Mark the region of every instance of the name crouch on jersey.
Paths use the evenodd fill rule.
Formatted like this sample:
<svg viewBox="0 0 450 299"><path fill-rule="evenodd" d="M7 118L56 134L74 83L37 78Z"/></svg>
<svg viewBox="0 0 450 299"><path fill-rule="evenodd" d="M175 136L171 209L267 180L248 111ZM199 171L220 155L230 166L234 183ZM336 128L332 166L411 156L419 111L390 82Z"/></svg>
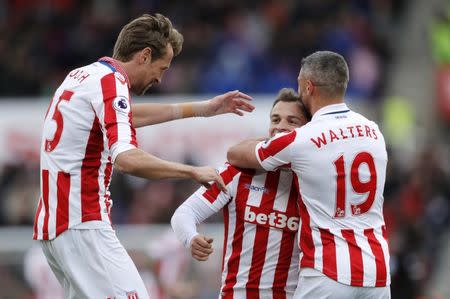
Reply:
<svg viewBox="0 0 450 299"><path fill-rule="evenodd" d="M321 133L320 135L315 138L310 139L314 144L317 148L321 148L323 144L326 145L335 141L344 140L350 138L362 138L360 137L371 138L377 140L378 138L377 134L377 130L367 125L353 125L355 126L350 126L343 128L334 129L334 130L330 129Z"/></svg>
<svg viewBox="0 0 450 299"><path fill-rule="evenodd" d="M72 71L68 74L69 78L73 79L77 81L79 82L77 83L82 83L90 74L85 71L81 69L76 69Z"/></svg>

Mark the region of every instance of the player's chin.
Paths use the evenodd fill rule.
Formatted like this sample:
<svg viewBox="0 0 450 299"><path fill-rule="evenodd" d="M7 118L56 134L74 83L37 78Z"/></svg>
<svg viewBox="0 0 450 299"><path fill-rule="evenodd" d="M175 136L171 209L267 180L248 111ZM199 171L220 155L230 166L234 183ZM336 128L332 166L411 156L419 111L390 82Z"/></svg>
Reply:
<svg viewBox="0 0 450 299"><path fill-rule="evenodd" d="M149 90L152 85L153 84L150 84L145 87L143 89L139 95L141 96L145 95L145 93Z"/></svg>

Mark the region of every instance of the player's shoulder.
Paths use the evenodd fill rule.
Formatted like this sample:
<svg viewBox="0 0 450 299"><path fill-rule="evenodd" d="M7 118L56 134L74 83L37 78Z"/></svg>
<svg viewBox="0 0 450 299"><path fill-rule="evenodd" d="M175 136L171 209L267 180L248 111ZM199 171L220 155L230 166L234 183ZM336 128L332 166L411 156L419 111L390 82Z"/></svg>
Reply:
<svg viewBox="0 0 450 299"><path fill-rule="evenodd" d="M302 142L302 140L306 139L304 138L309 139L310 136L315 134L317 130L321 130L322 126L322 124L318 121L310 121L301 127L297 128L293 131L295 135L295 142Z"/></svg>
<svg viewBox="0 0 450 299"><path fill-rule="evenodd" d="M74 86L81 85L88 85L93 82L97 82L103 77L112 72L101 65L97 62L95 62L90 64L82 66L76 68L71 70L67 75L65 80L69 84L76 85Z"/></svg>
<svg viewBox="0 0 450 299"><path fill-rule="evenodd" d="M118 71L113 67L107 63L103 61L97 61L93 63L82 68L87 71L91 75L90 79L92 80L87 84L91 84L92 88L98 88L104 93L115 93L127 99L129 98L129 92L127 80L123 74Z"/></svg>
<svg viewBox="0 0 450 299"><path fill-rule="evenodd" d="M107 76L113 77L117 80L121 82L126 83L126 80L123 74L122 74L113 67L108 64L108 63L101 61L96 61L92 63L78 68L71 71L71 73L80 72L84 72L88 73L92 80L93 79L101 79Z"/></svg>
<svg viewBox="0 0 450 299"><path fill-rule="evenodd" d="M370 119L366 116L359 112L352 110L350 110L349 114L350 118L355 119L362 120L360 121L370 122L375 124L375 122L374 121Z"/></svg>
<svg viewBox="0 0 450 299"><path fill-rule="evenodd" d="M364 115L360 113L353 111L352 110L351 116L353 119L366 124L373 128L375 128L378 130L379 130L379 126L378 125L375 121L370 119Z"/></svg>

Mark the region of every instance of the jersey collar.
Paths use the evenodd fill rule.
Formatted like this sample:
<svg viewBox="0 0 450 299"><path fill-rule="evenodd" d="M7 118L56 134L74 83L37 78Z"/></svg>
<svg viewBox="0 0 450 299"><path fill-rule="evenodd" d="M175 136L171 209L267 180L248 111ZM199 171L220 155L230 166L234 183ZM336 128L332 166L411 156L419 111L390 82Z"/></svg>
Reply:
<svg viewBox="0 0 450 299"><path fill-rule="evenodd" d="M118 62L118 61L110 57L104 56L97 61L101 62L105 62L109 64L112 68L111 69L118 72L125 77L125 79L129 88L130 88L130 84L129 79L127 74L123 68Z"/></svg>
<svg viewBox="0 0 450 299"><path fill-rule="evenodd" d="M334 104L323 107L317 111L316 112L313 116L312 119L313 120L326 115L337 114L341 114L348 113L350 110L346 104L344 103L340 103L338 104Z"/></svg>

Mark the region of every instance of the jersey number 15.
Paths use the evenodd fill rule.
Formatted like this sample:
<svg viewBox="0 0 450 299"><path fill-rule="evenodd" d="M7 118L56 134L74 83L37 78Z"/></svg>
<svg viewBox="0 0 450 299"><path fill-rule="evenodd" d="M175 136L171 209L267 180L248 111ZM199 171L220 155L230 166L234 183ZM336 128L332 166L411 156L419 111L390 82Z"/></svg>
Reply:
<svg viewBox="0 0 450 299"><path fill-rule="evenodd" d="M52 118L56 123L56 130L54 136L55 137L51 140L46 139L45 142L45 152L49 152L53 151L56 147L60 140L64 125L63 117L60 111L59 110L59 105L62 100L69 101L70 101L71 97L72 97L73 93L72 91L64 90L64 91L59 98L57 103L56 104L54 112Z"/></svg>

